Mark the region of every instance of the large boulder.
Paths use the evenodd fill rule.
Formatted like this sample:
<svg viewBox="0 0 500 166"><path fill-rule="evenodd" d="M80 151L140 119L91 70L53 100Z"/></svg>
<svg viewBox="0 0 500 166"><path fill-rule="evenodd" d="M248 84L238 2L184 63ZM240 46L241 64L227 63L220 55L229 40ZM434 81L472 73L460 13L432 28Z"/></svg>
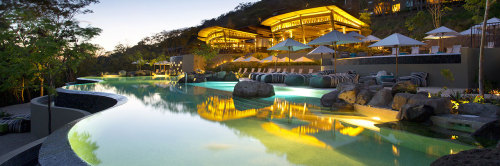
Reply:
<svg viewBox="0 0 500 166"><path fill-rule="evenodd" d="M409 81L402 81L395 83L392 87L392 93L393 95L399 93L407 93L416 94L417 92L417 86L412 83Z"/></svg>
<svg viewBox="0 0 500 166"><path fill-rule="evenodd" d="M499 142L500 138L500 121L498 120L496 120L485 124L478 129L473 133L471 134L479 143L485 147L495 145ZM500 161L500 158L498 158L499 159Z"/></svg>
<svg viewBox="0 0 500 166"><path fill-rule="evenodd" d="M360 90L359 86L358 86L355 84L351 84L350 86L346 86L342 87L340 92L338 98L350 104L354 104L356 101L357 95Z"/></svg>
<svg viewBox="0 0 500 166"><path fill-rule="evenodd" d="M239 80L236 75L236 74L232 72L227 72L229 73L226 73L223 79L223 81L230 81L232 82L239 81Z"/></svg>
<svg viewBox="0 0 500 166"><path fill-rule="evenodd" d="M414 122L424 122L428 120L433 114L433 108L429 106L425 105L411 105L407 104L403 106L402 106L401 110L398 113L397 118L400 120Z"/></svg>
<svg viewBox="0 0 500 166"><path fill-rule="evenodd" d="M499 113L500 113L500 107L497 106L492 104L486 103L488 104L472 103L467 103L465 104L460 104L458 109L458 113L460 114L475 115L483 117L488 117L497 118Z"/></svg>
<svg viewBox="0 0 500 166"><path fill-rule="evenodd" d="M262 97L270 97L275 95L274 89L272 85L265 83L254 81L239 81L235 86L233 92L233 96L241 97L245 98Z"/></svg>
<svg viewBox="0 0 500 166"><path fill-rule="evenodd" d="M288 86L308 86L309 84L309 78L311 77L310 75L294 74L289 74L285 76L284 83Z"/></svg>
<svg viewBox="0 0 500 166"><path fill-rule="evenodd" d="M375 93L384 88L383 85L371 85L367 87L367 89L373 92L375 92Z"/></svg>
<svg viewBox="0 0 500 166"><path fill-rule="evenodd" d="M414 95L408 100L407 104L414 105L427 105L432 107L435 115L446 114L452 113L451 112L452 108L452 104L450 99L448 98L440 98L442 97L436 98L429 98L425 96L421 95Z"/></svg>
<svg viewBox="0 0 500 166"><path fill-rule="evenodd" d="M392 104L392 109L395 110L400 111L403 106L407 103L410 98L414 96L414 94L406 93L398 93L394 96Z"/></svg>
<svg viewBox="0 0 500 166"><path fill-rule="evenodd" d="M337 102L338 98L339 91L333 91L323 95L320 100L321 101L321 105L325 107L332 107L335 102Z"/></svg>
<svg viewBox="0 0 500 166"><path fill-rule="evenodd" d="M348 82L344 82L346 83L341 83L337 85L336 89L340 92L344 90L350 89L349 90L356 88L361 86L354 83Z"/></svg>
<svg viewBox="0 0 500 166"><path fill-rule="evenodd" d="M225 76L226 77L227 72L225 71L219 71L221 72L217 72L216 75L217 80L221 81L224 80Z"/></svg>
<svg viewBox="0 0 500 166"><path fill-rule="evenodd" d="M205 76L200 74L191 74L186 77L181 78L176 82L181 84L184 83L198 83L205 82Z"/></svg>
<svg viewBox="0 0 500 166"><path fill-rule="evenodd" d="M123 77L126 76L127 72L125 70L121 70L117 73L119 73L119 76Z"/></svg>
<svg viewBox="0 0 500 166"><path fill-rule="evenodd" d="M447 155L440 158L431 163L431 166L455 166L459 165L474 166L496 166L500 165L500 149L492 149L484 148L482 149L474 149L458 152L460 153Z"/></svg>
<svg viewBox="0 0 500 166"><path fill-rule="evenodd" d="M368 104L368 105L380 107L387 107L392 101L393 97L391 91L392 90L385 89L381 89L375 94Z"/></svg>
<svg viewBox="0 0 500 166"><path fill-rule="evenodd" d="M332 107L334 110L341 111L353 111L354 109L354 108L353 104L348 103L342 100L337 100L337 101L333 103Z"/></svg>
<svg viewBox="0 0 500 166"><path fill-rule="evenodd" d="M374 94L372 91L366 89L362 89L357 95L356 100L356 104L365 105L371 100Z"/></svg>

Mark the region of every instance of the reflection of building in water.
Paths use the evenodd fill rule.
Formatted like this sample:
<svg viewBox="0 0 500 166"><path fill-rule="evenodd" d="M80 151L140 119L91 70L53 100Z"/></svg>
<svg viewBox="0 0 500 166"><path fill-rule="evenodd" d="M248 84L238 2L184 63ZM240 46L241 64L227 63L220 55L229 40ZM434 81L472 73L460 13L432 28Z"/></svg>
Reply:
<svg viewBox="0 0 500 166"><path fill-rule="evenodd" d="M312 134L324 131L336 130L343 135L356 136L360 134L364 129L363 127L354 127L344 126L340 121L330 117L323 117L310 113L309 108L306 104L300 104L292 103L288 101L276 98L272 105L262 108L253 108L245 110L240 110L236 109L233 98L229 97L213 96L197 106L199 115L204 119L216 121L222 121L231 120L249 117L254 117L271 120L274 119L290 119L294 118L307 123L304 125L300 125L293 128L291 130L279 128L281 130L286 130L286 132L291 132L299 134ZM277 128L268 125L266 131Z"/></svg>
<svg viewBox="0 0 500 166"><path fill-rule="evenodd" d="M216 96L211 96L213 97L209 97L206 101L202 103L197 106L198 114L203 118L208 120L219 121L223 121L243 118L253 116L255 116L257 111L256 109L252 109L240 111L235 108L233 99L229 97L227 98Z"/></svg>

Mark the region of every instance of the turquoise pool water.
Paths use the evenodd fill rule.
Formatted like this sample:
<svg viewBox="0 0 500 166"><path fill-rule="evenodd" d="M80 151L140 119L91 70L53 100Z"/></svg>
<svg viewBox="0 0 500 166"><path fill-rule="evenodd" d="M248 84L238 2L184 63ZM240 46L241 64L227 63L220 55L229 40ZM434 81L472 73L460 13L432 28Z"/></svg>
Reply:
<svg viewBox="0 0 500 166"><path fill-rule="evenodd" d="M183 85L174 85L169 78L135 77L133 78L97 78L105 80L99 83L68 86L66 89L115 93L125 96L129 99L125 104L97 113L78 122L67 134L71 147L79 157L91 165L428 165L438 157L474 147L446 137L438 138L430 138L384 127L378 127L377 122L368 118L349 113L336 114L319 108L319 97L326 92L301 88L275 87L277 96L263 99L249 99L233 98L230 92L236 83L203 83Z"/></svg>

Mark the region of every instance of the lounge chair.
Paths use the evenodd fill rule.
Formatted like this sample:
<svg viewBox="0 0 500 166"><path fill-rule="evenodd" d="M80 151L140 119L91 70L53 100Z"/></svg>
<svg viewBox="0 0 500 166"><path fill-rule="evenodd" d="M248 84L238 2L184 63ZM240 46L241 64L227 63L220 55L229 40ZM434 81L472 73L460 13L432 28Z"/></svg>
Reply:
<svg viewBox="0 0 500 166"><path fill-rule="evenodd" d="M314 69L309 69L308 75L309 74L313 73Z"/></svg>
<svg viewBox="0 0 500 166"><path fill-rule="evenodd" d="M447 47L446 49L446 53L452 53L452 47Z"/></svg>
<svg viewBox="0 0 500 166"><path fill-rule="evenodd" d="M294 73L295 69L296 68L291 68L291 69L290 73Z"/></svg>
<svg viewBox="0 0 500 166"><path fill-rule="evenodd" d="M335 70L333 69L329 69L331 70L324 70L318 73L320 75L324 75L335 74Z"/></svg>
<svg viewBox="0 0 500 166"><path fill-rule="evenodd" d="M419 47L418 46L416 47L411 47L411 54L415 55L418 54L419 54Z"/></svg>
<svg viewBox="0 0 500 166"><path fill-rule="evenodd" d="M453 45L453 48L452 53L456 54L460 54L461 52L461 45Z"/></svg>
<svg viewBox="0 0 500 166"><path fill-rule="evenodd" d="M292 73L294 74L289 74L285 76L284 83L288 86L308 86L311 78L313 77L313 75L307 74L300 74Z"/></svg>
<svg viewBox="0 0 500 166"><path fill-rule="evenodd" d="M303 70L302 68L299 68L298 73L301 74L302 74Z"/></svg>
<svg viewBox="0 0 500 166"><path fill-rule="evenodd" d="M495 46L494 42L488 42L487 48L494 48L494 44Z"/></svg>
<svg viewBox="0 0 500 166"><path fill-rule="evenodd" d="M392 54L390 55L396 55L397 51L399 52L399 48L392 48Z"/></svg>
<svg viewBox="0 0 500 166"><path fill-rule="evenodd" d="M439 46L432 46L430 52L430 54L437 54L439 51Z"/></svg>
<svg viewBox="0 0 500 166"><path fill-rule="evenodd" d="M260 82L271 83L284 83L285 78L287 74L281 73L272 73L270 74L261 75L260 77L260 81L259 79Z"/></svg>
<svg viewBox="0 0 500 166"><path fill-rule="evenodd" d="M428 76L429 74L425 72L413 72L409 75L411 76L406 76L400 77L399 76L398 81L409 81L416 85L420 87L424 87L428 86Z"/></svg>
<svg viewBox="0 0 500 166"><path fill-rule="evenodd" d="M320 75L315 77L311 77L310 79L309 86L316 88L334 88L338 86L339 84L349 82L354 83L358 83L359 81L359 75L354 73L349 72L347 73L338 73L327 75Z"/></svg>

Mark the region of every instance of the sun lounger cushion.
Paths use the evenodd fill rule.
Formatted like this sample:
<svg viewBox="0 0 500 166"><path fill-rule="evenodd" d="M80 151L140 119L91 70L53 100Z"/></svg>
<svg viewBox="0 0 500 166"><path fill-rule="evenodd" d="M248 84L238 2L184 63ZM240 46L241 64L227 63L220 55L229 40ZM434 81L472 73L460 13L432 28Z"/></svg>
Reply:
<svg viewBox="0 0 500 166"><path fill-rule="evenodd" d="M324 70L318 73L318 74L323 75L327 75L336 73L334 72L336 71L332 69L330 70Z"/></svg>
<svg viewBox="0 0 500 166"><path fill-rule="evenodd" d="M413 72L409 75L411 76L407 76L399 77L399 81L409 81L416 85L420 87L424 87L428 86L428 73L424 72Z"/></svg>
<svg viewBox="0 0 500 166"><path fill-rule="evenodd" d="M262 76L261 76L260 80L261 82L270 83L284 83L284 81L286 74L278 73L273 73L271 74L266 74Z"/></svg>
<svg viewBox="0 0 500 166"><path fill-rule="evenodd" d="M0 124L7 124L9 133L18 133L29 132L30 130L30 115L16 115L6 118L0 119Z"/></svg>
<svg viewBox="0 0 500 166"><path fill-rule="evenodd" d="M310 81L309 86L316 88L334 88L341 83L350 82L354 83L358 83L359 81L359 75L355 74L341 73L335 73L337 74L333 74L320 76L310 78Z"/></svg>
<svg viewBox="0 0 500 166"><path fill-rule="evenodd" d="M289 74L285 76L284 83L288 86L308 86L309 84L309 80L312 76L313 75L305 74Z"/></svg>

